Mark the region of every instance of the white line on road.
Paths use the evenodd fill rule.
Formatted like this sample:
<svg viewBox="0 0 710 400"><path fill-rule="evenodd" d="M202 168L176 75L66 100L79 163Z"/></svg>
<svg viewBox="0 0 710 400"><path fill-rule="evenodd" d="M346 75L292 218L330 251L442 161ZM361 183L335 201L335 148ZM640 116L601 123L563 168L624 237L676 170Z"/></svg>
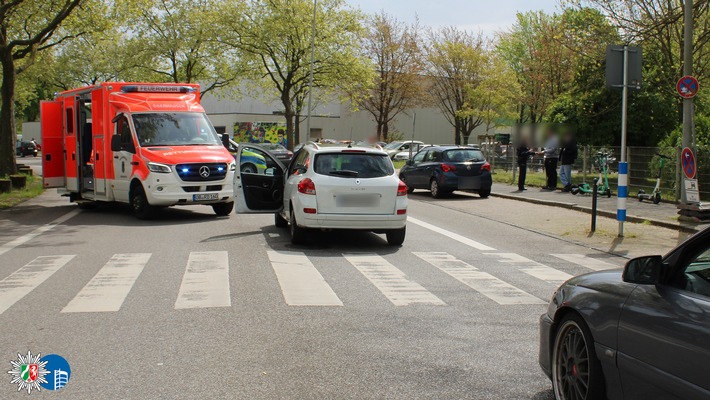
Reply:
<svg viewBox="0 0 710 400"><path fill-rule="evenodd" d="M39 227L29 233L19 237L1 246L0 247L0 255L1 255L11 250L28 242L38 236L48 231L72 218L82 211L78 209L75 209L46 224Z"/></svg>
<svg viewBox="0 0 710 400"><path fill-rule="evenodd" d="M438 305L447 305L443 301L417 283L408 279L405 274L382 257L375 254L344 254L344 257L354 266L378 289L396 306L403 306L415 303Z"/></svg>
<svg viewBox="0 0 710 400"><path fill-rule="evenodd" d="M231 307L229 280L229 264L227 251L210 251L208 252L190 252L186 269L175 305L175 309L203 308L212 307Z"/></svg>
<svg viewBox="0 0 710 400"><path fill-rule="evenodd" d="M40 256L11 274L0 282L0 314L1 314L41 284L76 256L72 255L61 255L59 256Z"/></svg>
<svg viewBox="0 0 710 400"><path fill-rule="evenodd" d="M286 303L292 306L343 306L342 302L304 253L268 251L268 256L278 280Z"/></svg>
<svg viewBox="0 0 710 400"><path fill-rule="evenodd" d="M504 305L535 304L545 304L546 302L488 273L481 271L467 263L447 253L439 252L414 252L413 254L436 267L459 281L499 304Z"/></svg>
<svg viewBox="0 0 710 400"><path fill-rule="evenodd" d="M112 257L70 302L61 312L67 313L72 312L114 312L119 310L141 272L150 258L151 253L135 253L131 254L116 254Z"/></svg>
<svg viewBox="0 0 710 400"><path fill-rule="evenodd" d="M482 251L494 251L497 250L493 248L463 236L449 231L445 229L430 224L412 217L408 217L407 221L443 235L448 237L461 243Z"/></svg>
<svg viewBox="0 0 710 400"><path fill-rule="evenodd" d="M521 271L526 273L538 279L555 284L559 284L571 278L573 276L566 273L514 253L487 253L487 255L495 256L501 258L500 262L505 263L511 263L516 264L521 267Z"/></svg>
<svg viewBox="0 0 710 400"><path fill-rule="evenodd" d="M599 271L620 268L621 266L616 265L603 261L599 259L580 254L550 254L553 256L578 265L588 268L595 271Z"/></svg>

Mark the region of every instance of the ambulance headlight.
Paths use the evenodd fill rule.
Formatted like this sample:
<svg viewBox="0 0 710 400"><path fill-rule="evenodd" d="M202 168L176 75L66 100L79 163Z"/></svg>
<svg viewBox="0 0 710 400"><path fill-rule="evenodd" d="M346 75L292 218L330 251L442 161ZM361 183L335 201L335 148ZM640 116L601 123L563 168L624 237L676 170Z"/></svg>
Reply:
<svg viewBox="0 0 710 400"><path fill-rule="evenodd" d="M229 171L236 171L236 163L230 163L229 166Z"/></svg>
<svg viewBox="0 0 710 400"><path fill-rule="evenodd" d="M169 173L172 171L171 170L170 166L162 164L150 162L146 165L148 165L148 169L152 172L161 173Z"/></svg>

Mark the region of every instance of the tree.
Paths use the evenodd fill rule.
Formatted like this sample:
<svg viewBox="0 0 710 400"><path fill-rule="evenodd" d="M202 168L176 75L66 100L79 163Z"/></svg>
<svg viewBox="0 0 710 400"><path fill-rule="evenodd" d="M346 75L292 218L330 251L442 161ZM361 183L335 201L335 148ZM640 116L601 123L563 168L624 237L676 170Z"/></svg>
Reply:
<svg viewBox="0 0 710 400"><path fill-rule="evenodd" d="M257 84L275 93L283 104L289 148L294 146L294 123L297 99L303 99L308 90L310 57L311 53L311 30L314 8L312 0L253 0L246 4L228 1L220 13L224 18L225 31L222 41L242 53L248 69L253 72ZM351 93L353 87L364 86L370 81L371 73L367 60L360 55L359 40L363 33L361 13L346 6L344 0L319 0L316 12L315 56L313 68L313 87L323 94L329 92Z"/></svg>
<svg viewBox="0 0 710 400"><path fill-rule="evenodd" d="M430 43L426 50L427 70L431 85L429 89L433 101L440 109L448 121L454 128L456 144L467 143L470 135L473 130L484 122L482 114L478 112L479 101L468 95L478 90L483 81L486 68L487 56L482 37L473 35L453 27L447 27L430 33Z"/></svg>
<svg viewBox="0 0 710 400"><path fill-rule="evenodd" d="M372 115L377 125L377 135L381 140L388 141L390 123L402 112L414 106L422 93L422 86L423 60L419 44L421 40L418 23L408 25L385 13L382 12L371 17L367 34L364 40L364 51L374 64L376 69L373 83L364 96L361 106Z"/></svg>
<svg viewBox="0 0 710 400"><path fill-rule="evenodd" d="M15 92L17 76L31 66L40 52L53 47L78 34L67 31L59 32L59 27L74 11L84 0L14 0L0 2L0 62L2 66L2 81L0 89L1 104L0 109L0 176L16 173L15 143L16 139L15 112Z"/></svg>
<svg viewBox="0 0 710 400"><path fill-rule="evenodd" d="M201 94L233 84L242 73L238 55L233 47L227 46L218 39L220 32L220 22L219 7L222 2L213 0L141 0L145 3L136 8L138 14L131 25L131 38L127 44L131 52L130 58L150 81L167 81L177 83L202 83Z"/></svg>

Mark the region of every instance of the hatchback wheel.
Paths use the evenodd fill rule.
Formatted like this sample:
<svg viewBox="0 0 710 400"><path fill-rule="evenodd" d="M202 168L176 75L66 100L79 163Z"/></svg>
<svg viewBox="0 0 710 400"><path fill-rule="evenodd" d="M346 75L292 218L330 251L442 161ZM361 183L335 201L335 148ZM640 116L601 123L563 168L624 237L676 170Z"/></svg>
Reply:
<svg viewBox="0 0 710 400"><path fill-rule="evenodd" d="M480 189L478 192L478 193L481 198L485 198L489 197L491 193L491 189L489 188L485 189Z"/></svg>
<svg viewBox="0 0 710 400"><path fill-rule="evenodd" d="M389 245L394 246L401 246L405 240L406 232L406 227L402 227L404 228L391 230L386 232L386 237Z"/></svg>
<svg viewBox="0 0 710 400"><path fill-rule="evenodd" d="M442 197L442 192L439 187L438 183L436 179L432 179L430 183L430 189L431 193L434 198L438 198Z"/></svg>
<svg viewBox="0 0 710 400"><path fill-rule="evenodd" d="M295 215L295 212L291 208L290 217L290 235L292 244L302 244L305 242L306 230L298 226Z"/></svg>
<svg viewBox="0 0 710 400"><path fill-rule="evenodd" d="M593 338L587 326L579 316L572 314L561 321L555 337L552 358L552 374L553 388L556 399L561 400L589 400L604 398L604 381L600 364L595 354Z"/></svg>
<svg viewBox="0 0 710 400"><path fill-rule="evenodd" d="M221 216L227 216L230 214L234 207L234 202L223 202L225 203L221 203L213 204L212 207L216 215Z"/></svg>
<svg viewBox="0 0 710 400"><path fill-rule="evenodd" d="M406 179L402 176L401 175L400 179L403 183L404 182L407 187L407 192L408 194L412 194L414 191L414 187L410 185L406 182Z"/></svg>

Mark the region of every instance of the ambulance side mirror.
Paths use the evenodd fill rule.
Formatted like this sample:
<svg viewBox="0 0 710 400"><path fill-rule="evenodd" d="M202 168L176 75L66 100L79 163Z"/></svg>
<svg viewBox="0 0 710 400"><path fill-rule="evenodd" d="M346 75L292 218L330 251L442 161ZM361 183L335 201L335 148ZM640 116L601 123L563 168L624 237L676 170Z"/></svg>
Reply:
<svg viewBox="0 0 710 400"><path fill-rule="evenodd" d="M113 135L111 139L111 150L115 152L123 151L122 150L122 145L121 136L119 135Z"/></svg>
<svg viewBox="0 0 710 400"><path fill-rule="evenodd" d="M228 149L230 148L230 143L229 134L225 133L223 134L221 134L221 140L224 147Z"/></svg>

